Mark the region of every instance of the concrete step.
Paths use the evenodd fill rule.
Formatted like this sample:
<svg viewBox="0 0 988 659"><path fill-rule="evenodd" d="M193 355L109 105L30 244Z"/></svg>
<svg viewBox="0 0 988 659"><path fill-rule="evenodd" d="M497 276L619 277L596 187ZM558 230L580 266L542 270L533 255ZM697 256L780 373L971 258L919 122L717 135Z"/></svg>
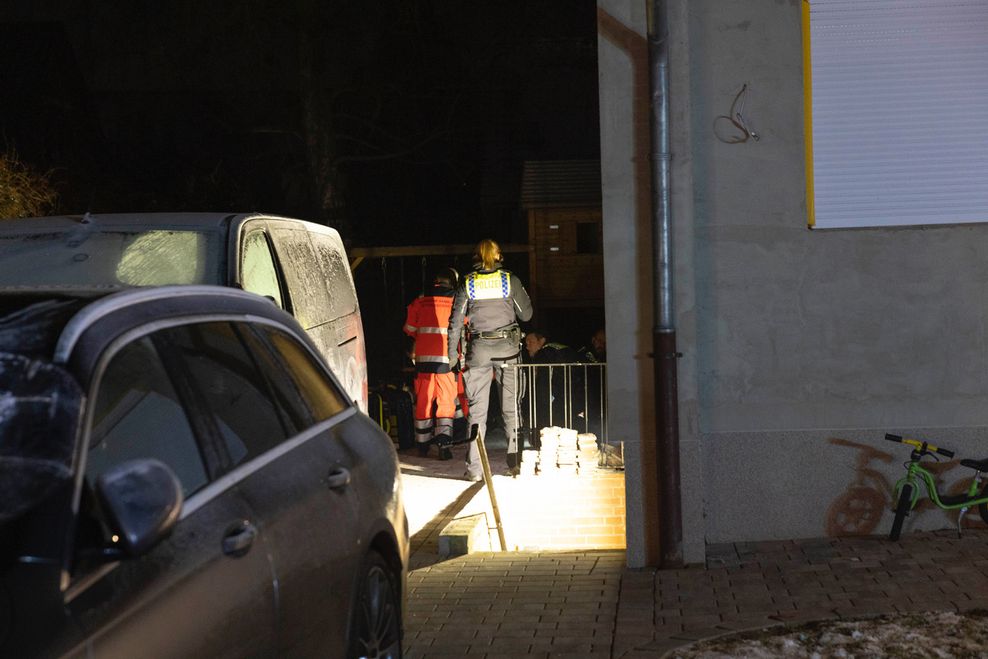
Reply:
<svg viewBox="0 0 988 659"><path fill-rule="evenodd" d="M492 551L486 511L453 519L440 532L438 543L438 552L440 557L444 559L476 552L487 552Z"/></svg>

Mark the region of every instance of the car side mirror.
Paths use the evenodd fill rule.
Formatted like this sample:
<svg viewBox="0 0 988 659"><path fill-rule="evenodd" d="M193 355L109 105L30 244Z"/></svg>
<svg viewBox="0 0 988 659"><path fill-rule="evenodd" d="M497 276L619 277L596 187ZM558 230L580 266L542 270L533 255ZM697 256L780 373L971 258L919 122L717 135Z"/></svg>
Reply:
<svg viewBox="0 0 988 659"><path fill-rule="evenodd" d="M107 470L97 478L96 490L112 531L117 534L120 548L126 556L135 557L144 554L170 534L178 520L184 499L180 482L172 470L162 462L152 459L140 459L121 463Z"/></svg>

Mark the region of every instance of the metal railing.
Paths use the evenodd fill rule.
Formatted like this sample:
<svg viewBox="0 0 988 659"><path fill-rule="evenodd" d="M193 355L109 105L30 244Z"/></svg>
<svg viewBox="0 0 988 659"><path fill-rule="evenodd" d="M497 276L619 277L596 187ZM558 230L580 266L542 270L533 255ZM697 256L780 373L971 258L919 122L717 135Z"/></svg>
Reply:
<svg viewBox="0 0 988 659"><path fill-rule="evenodd" d="M518 373L515 402L520 436L529 437L529 447L538 439L540 428L556 426L574 429L581 433L593 433L602 445L609 445L607 429L607 408L606 363L565 363L561 364L521 364L505 365L505 368L514 368Z"/></svg>

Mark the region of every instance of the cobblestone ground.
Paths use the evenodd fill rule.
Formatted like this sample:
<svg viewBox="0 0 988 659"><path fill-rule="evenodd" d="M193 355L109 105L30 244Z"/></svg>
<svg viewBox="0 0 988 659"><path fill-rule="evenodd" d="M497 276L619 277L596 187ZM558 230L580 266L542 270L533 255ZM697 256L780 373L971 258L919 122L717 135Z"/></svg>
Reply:
<svg viewBox="0 0 988 659"><path fill-rule="evenodd" d="M692 642L738 631L823 620L847 620L876 615L936 611L967 612L988 609L988 528L965 529L962 540L952 531L906 533L898 543L879 536L708 545L706 565L674 570L626 570L624 550L478 553L442 561L437 553L438 532L482 492L480 485L461 481L462 456L456 460L442 462L403 455L407 506L413 537L406 616L406 653L408 657L609 657L635 659L663 656L667 651Z"/></svg>
<svg viewBox="0 0 988 659"><path fill-rule="evenodd" d="M409 597L406 618L406 655L411 658L444 656L502 658L526 656L582 658L611 656L619 592L625 557L623 551L545 553L525 552L472 554L413 571L409 577Z"/></svg>
<svg viewBox="0 0 988 659"><path fill-rule="evenodd" d="M709 545L707 565L662 571L625 569L623 551L539 553L496 553L474 554L412 570L409 579L406 649L409 657L467 656L472 657L659 657L671 649L694 641L736 631L817 620L844 620L879 614L931 611L966 612L988 608L988 530L968 529L960 541L952 531L912 533L895 543L876 537Z"/></svg>

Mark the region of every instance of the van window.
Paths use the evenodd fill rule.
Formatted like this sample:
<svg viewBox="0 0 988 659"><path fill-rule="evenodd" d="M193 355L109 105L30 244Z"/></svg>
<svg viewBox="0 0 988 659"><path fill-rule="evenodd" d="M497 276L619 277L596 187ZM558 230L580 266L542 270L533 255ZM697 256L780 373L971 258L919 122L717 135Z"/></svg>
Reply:
<svg viewBox="0 0 988 659"><path fill-rule="evenodd" d="M124 245L116 269L116 279L125 284L135 286L152 286L168 284L193 284L201 282L203 277L203 269L206 263L206 242L204 234L188 231L166 231L152 230L136 235Z"/></svg>
<svg viewBox="0 0 988 659"><path fill-rule="evenodd" d="M183 230L145 229L103 231L99 226L81 225L78 230L68 232L0 234L0 288L12 286L88 286L92 285L125 287L179 284L222 284L219 238L215 233Z"/></svg>
<svg viewBox="0 0 988 659"><path fill-rule="evenodd" d="M244 290L271 298L280 308L284 308L278 274L266 236L263 231L253 231L244 239L241 269L241 284Z"/></svg>
<svg viewBox="0 0 988 659"><path fill-rule="evenodd" d="M348 262L345 258L343 245L337 237L327 234L310 232L309 235L319 263L329 295L329 319L336 319L351 314L357 310L357 301Z"/></svg>
<svg viewBox="0 0 988 659"><path fill-rule="evenodd" d="M306 231L275 228L271 231L276 251L289 289L293 307L293 314L305 330L309 330L332 319L328 302L322 269L318 264Z"/></svg>

